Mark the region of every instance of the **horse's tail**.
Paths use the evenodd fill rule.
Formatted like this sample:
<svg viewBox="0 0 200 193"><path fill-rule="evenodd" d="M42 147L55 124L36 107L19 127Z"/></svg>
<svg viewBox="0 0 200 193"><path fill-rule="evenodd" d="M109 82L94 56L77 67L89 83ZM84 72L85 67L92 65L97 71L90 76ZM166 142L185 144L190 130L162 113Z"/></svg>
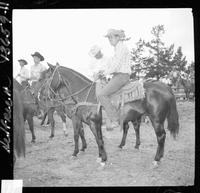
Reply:
<svg viewBox="0 0 200 193"><path fill-rule="evenodd" d="M177 109L176 101L175 97L173 93L171 93L172 95L169 101L169 103L170 109L167 117L168 123L168 129L170 132L170 133L174 138L175 139L179 132L179 117Z"/></svg>
<svg viewBox="0 0 200 193"><path fill-rule="evenodd" d="M16 151L16 153L18 157L23 156L25 157L25 130L24 125L23 112L23 108L22 103L19 92L15 90L13 92L13 117L14 141L14 147Z"/></svg>

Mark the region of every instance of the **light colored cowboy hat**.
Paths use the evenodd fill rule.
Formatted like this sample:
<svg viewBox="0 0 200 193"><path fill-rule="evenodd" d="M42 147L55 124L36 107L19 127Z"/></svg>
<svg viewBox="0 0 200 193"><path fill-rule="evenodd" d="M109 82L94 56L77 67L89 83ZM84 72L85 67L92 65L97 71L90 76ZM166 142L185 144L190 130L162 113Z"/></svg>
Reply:
<svg viewBox="0 0 200 193"><path fill-rule="evenodd" d="M42 61L44 60L44 57L38 52L34 52L36 53L32 54L32 57L36 56L41 59L39 60Z"/></svg>
<svg viewBox="0 0 200 193"><path fill-rule="evenodd" d="M112 36L110 35L119 36L121 40L128 40L131 38L126 38L126 36L124 30L109 29L106 35L105 36L105 37L109 37Z"/></svg>
<svg viewBox="0 0 200 193"><path fill-rule="evenodd" d="M19 59L18 62L23 62L25 66L26 65L28 64L26 60L22 59Z"/></svg>
<svg viewBox="0 0 200 193"><path fill-rule="evenodd" d="M104 36L107 37L108 37L112 35L116 35L122 38L126 37L125 36L124 30L123 30L109 29L106 35Z"/></svg>
<svg viewBox="0 0 200 193"><path fill-rule="evenodd" d="M90 49L89 54L91 57L95 57L96 54L100 51L101 51L101 48L97 45L95 45Z"/></svg>

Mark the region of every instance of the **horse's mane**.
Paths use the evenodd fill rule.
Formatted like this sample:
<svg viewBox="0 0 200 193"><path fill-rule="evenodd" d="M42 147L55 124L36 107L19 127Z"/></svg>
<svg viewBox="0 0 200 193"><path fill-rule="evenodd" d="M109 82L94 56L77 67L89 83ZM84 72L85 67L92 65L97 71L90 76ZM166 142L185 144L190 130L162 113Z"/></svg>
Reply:
<svg viewBox="0 0 200 193"><path fill-rule="evenodd" d="M67 70L72 72L72 73L77 75L78 76L82 79L88 82L88 83L92 83L92 81L88 78L80 73L74 70L64 66L59 66Z"/></svg>

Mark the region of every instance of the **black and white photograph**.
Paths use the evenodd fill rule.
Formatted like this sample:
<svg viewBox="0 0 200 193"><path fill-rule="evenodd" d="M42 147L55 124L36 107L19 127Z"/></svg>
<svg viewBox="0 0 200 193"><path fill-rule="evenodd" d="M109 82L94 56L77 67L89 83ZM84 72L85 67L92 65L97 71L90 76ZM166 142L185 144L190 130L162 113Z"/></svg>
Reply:
<svg viewBox="0 0 200 193"><path fill-rule="evenodd" d="M194 45L194 25L192 8L146 8L138 9L134 8L108 9L13 9L12 13L13 101L13 133L14 137L13 172L14 180L23 180L23 187L101 187L174 186L193 186L195 179L195 68Z"/></svg>

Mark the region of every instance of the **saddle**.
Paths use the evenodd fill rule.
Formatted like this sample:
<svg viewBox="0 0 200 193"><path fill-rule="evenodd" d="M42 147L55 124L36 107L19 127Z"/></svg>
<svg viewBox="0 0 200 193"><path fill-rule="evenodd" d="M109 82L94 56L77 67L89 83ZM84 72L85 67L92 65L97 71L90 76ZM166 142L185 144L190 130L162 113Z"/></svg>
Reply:
<svg viewBox="0 0 200 193"><path fill-rule="evenodd" d="M143 82L141 81L129 81L128 83L123 86L120 90L110 96L113 105L119 107L119 104L122 108L123 107L125 103L131 102L136 100L143 99L145 96L145 91L143 86Z"/></svg>

